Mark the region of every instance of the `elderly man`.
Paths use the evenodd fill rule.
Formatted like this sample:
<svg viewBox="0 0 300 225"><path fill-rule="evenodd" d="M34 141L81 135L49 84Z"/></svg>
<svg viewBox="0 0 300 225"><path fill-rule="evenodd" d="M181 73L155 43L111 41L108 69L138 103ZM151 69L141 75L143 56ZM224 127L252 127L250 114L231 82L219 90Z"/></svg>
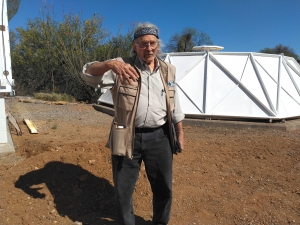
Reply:
<svg viewBox="0 0 300 225"><path fill-rule="evenodd" d="M137 25L132 44L131 56L127 58L118 58L102 62L92 62L84 65L82 77L86 82L94 87L110 88L115 108L115 113L109 137L108 146L112 152L112 162L114 186L115 191L117 220L122 225L135 225L132 196L142 161L144 162L147 175L153 194L153 224L167 224L170 218L170 214L172 198L172 162L174 150L172 128L173 122L177 135L182 150L184 146L184 137L182 123L184 117L178 100L175 83L175 67L159 59L157 55L160 51L160 42L158 34L158 29L155 25L147 23Z"/></svg>

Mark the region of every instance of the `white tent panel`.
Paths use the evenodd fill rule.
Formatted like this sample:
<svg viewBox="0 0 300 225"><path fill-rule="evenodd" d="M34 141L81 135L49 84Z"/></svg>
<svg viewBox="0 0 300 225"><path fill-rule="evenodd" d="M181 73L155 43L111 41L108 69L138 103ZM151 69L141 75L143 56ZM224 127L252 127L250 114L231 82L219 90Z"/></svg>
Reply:
<svg viewBox="0 0 300 225"><path fill-rule="evenodd" d="M104 103L106 104L113 105L112 95L111 94L110 90L108 90L103 94L102 94L98 100L98 102Z"/></svg>
<svg viewBox="0 0 300 225"><path fill-rule="evenodd" d="M270 115L251 98L251 96L247 95L242 89L237 86L228 96L213 109L210 113L212 115L223 115L230 116L234 115L240 117L269 117Z"/></svg>
<svg viewBox="0 0 300 225"><path fill-rule="evenodd" d="M290 76L289 75L287 70L282 65L281 74L281 87L293 98L298 102L300 103L300 97L298 92Z"/></svg>
<svg viewBox="0 0 300 225"><path fill-rule="evenodd" d="M202 107L200 108L190 99L189 98L186 94L182 92L180 88L177 88L179 99L181 105L181 109L187 114L196 114L198 115L203 113L202 108Z"/></svg>
<svg viewBox="0 0 300 225"><path fill-rule="evenodd" d="M299 71L300 73L300 66L294 58L290 57L284 57L284 58L294 69L294 70L298 71L299 76L300 76Z"/></svg>
<svg viewBox="0 0 300 225"><path fill-rule="evenodd" d="M216 55L218 54L212 56L229 71L237 80L241 80L242 75L246 65L248 58L248 54L238 55Z"/></svg>
<svg viewBox="0 0 300 225"><path fill-rule="evenodd" d="M174 65L178 65L176 67L176 77L177 81L181 80L186 74L190 72L190 70L194 68L204 57L203 55L192 55L188 57L183 57L180 55L176 56L176 55L172 57L170 57L168 58L170 63Z"/></svg>
<svg viewBox="0 0 300 225"><path fill-rule="evenodd" d="M254 58L256 62L259 66L256 67L263 69L268 75L272 77L273 80L277 82L278 81L278 77L279 61L280 57L276 55L277 56L268 55L264 55L258 54L260 55L254 55Z"/></svg>
<svg viewBox="0 0 300 225"><path fill-rule="evenodd" d="M288 113L284 106L281 99L280 101L279 99L278 106L279 104L278 110L278 114L283 118L288 117L288 115L287 117Z"/></svg>
<svg viewBox="0 0 300 225"><path fill-rule="evenodd" d="M170 62L170 56L168 55L164 55L159 58L164 61L171 63Z"/></svg>
<svg viewBox="0 0 300 225"><path fill-rule="evenodd" d="M290 74L296 85L296 87L299 91L300 89L300 74L298 75L292 68L288 66L288 70L290 73Z"/></svg>
<svg viewBox="0 0 300 225"><path fill-rule="evenodd" d="M260 103L262 105L270 110L272 110L271 109L266 96L263 88L255 71L252 63L250 60L248 60L241 80L242 83L247 89Z"/></svg>
<svg viewBox="0 0 300 225"><path fill-rule="evenodd" d="M270 104L272 104L274 110L275 108L276 110L277 100L277 92L278 86L277 82L273 79L274 75L272 76L268 73L266 72L265 68L261 67L261 65L257 65L257 69L263 85L265 87L265 91L264 95L266 96L265 100L267 101L268 96L271 102L264 102L265 105L269 107L270 110L272 110L272 108ZM253 92L251 93L258 93L258 90L257 90L253 88L251 91ZM261 91L263 91L263 87L261 85ZM278 64L273 65L277 67L278 67ZM278 70L277 72L277 77L278 75ZM257 75L254 76L257 77ZM275 72L274 70L273 73Z"/></svg>
<svg viewBox="0 0 300 225"><path fill-rule="evenodd" d="M210 111L214 108L235 88L237 84L213 62L211 62L210 61L208 70L209 72L209 76L207 76L206 103L206 108L205 113L211 114L210 113Z"/></svg>
<svg viewBox="0 0 300 225"><path fill-rule="evenodd" d="M300 107L299 103L298 103L289 96L285 91L281 90L281 97L280 99L281 105L283 108L280 108L280 114L282 114L282 117L292 117L299 116L300 112ZM285 115L284 113L285 111ZM284 109L284 112L283 110Z"/></svg>
<svg viewBox="0 0 300 225"><path fill-rule="evenodd" d="M189 73L184 76L179 80L178 78L177 81L177 89L185 90L183 92L188 99L202 112L203 112L203 93L204 87L203 89L204 83L204 77L205 61L203 60L191 69ZM181 75L176 72L176 77ZM183 102L187 101L181 100L179 101Z"/></svg>

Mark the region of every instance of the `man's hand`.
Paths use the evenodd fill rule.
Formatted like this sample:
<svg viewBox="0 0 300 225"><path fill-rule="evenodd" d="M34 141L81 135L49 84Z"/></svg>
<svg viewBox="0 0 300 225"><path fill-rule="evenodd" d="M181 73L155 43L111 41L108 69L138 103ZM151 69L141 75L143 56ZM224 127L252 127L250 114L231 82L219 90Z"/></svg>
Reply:
<svg viewBox="0 0 300 225"><path fill-rule="evenodd" d="M85 73L90 74L96 76L101 76L106 72L110 70L111 70L117 75L123 85L124 84L126 80L129 84L132 84L132 82L136 82L139 77L139 76L134 67L133 67L129 64L121 61L115 60L107 60L109 61L102 62L98 62L94 63L87 68L85 72Z"/></svg>
<svg viewBox="0 0 300 225"><path fill-rule="evenodd" d="M127 63L115 60L110 60L108 61L107 62L108 66L119 78L121 83L124 84L126 80L129 84L132 84L133 80L135 82L138 80L139 76L134 67Z"/></svg>

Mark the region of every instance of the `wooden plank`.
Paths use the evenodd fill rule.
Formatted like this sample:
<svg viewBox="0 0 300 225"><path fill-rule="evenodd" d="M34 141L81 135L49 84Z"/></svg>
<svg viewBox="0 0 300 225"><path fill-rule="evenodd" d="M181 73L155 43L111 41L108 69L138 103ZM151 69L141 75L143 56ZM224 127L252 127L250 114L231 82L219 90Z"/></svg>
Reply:
<svg viewBox="0 0 300 225"><path fill-rule="evenodd" d="M7 112L7 115L10 122L15 128L17 131L18 135L22 135L22 132L19 126L19 125L16 120L11 114L10 112Z"/></svg>
<svg viewBox="0 0 300 225"><path fill-rule="evenodd" d="M35 134L38 133L37 129L33 122L29 119L24 119L24 121L30 131L31 134Z"/></svg>

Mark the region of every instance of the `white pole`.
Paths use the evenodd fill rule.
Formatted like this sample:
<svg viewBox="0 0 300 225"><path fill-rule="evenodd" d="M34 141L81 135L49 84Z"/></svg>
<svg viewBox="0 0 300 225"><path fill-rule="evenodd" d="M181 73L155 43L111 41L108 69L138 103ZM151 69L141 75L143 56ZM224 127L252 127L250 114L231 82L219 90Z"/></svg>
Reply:
<svg viewBox="0 0 300 225"><path fill-rule="evenodd" d="M4 94L2 93L0 93L0 143L7 143L7 132L6 125L7 127L6 120L5 109Z"/></svg>
<svg viewBox="0 0 300 225"><path fill-rule="evenodd" d="M7 10L7 1L3 0L0 4L0 154L10 152L14 152L14 148L11 140L10 133L8 130L7 123L5 108L5 97L4 93L11 93L12 89L11 85L13 82L11 70L11 61L10 54L9 35L8 23Z"/></svg>

